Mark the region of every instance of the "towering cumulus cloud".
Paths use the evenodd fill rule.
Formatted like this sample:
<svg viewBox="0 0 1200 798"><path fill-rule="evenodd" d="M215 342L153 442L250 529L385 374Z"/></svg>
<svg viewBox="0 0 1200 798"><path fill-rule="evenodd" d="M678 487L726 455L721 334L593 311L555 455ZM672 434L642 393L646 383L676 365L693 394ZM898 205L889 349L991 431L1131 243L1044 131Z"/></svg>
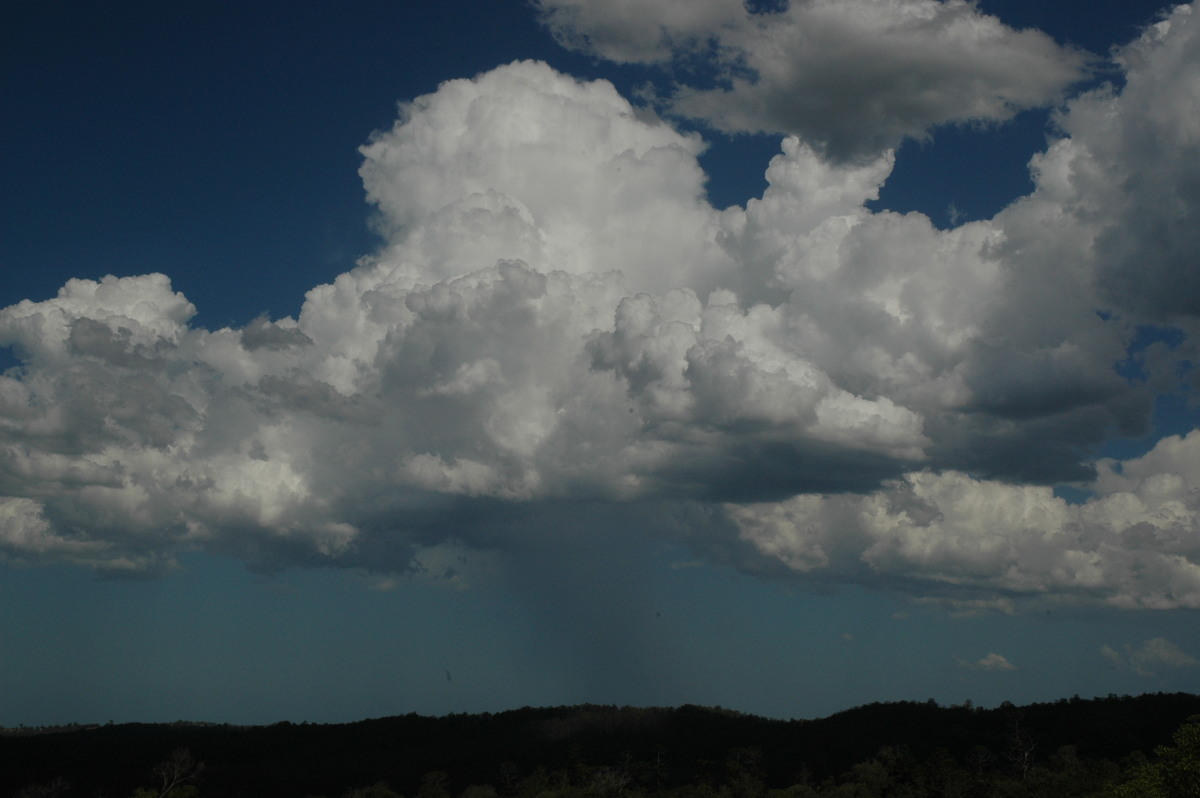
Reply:
<svg viewBox="0 0 1200 798"><path fill-rule="evenodd" d="M420 567L431 549L503 551L519 539L602 535L600 516L641 535L664 535L753 574L887 586L971 607L1063 599L1133 607L1200 607L1200 432L1165 439L1137 460L1087 462L1086 452L1113 434L1145 431L1157 392L1173 387L1196 334L1197 196L1200 26L1191 6L1182 6L1119 54L1127 82L1072 99L1057 120L1063 136L1032 162L1036 190L992 219L940 232L925 217L867 210L892 168L892 145L945 120L989 120L1056 99L1083 63L1039 34L1012 31L963 2L795 3L784 11L751 15L738 3L543 3L544 18L563 41L611 58L654 62L712 46L731 64L729 88L680 89L670 108L728 128L785 132L762 198L719 212L705 200L700 140L631 105L606 82L580 82L535 62L515 62L404 104L395 126L364 145L361 175L388 243L349 272L311 290L297 317L211 331L188 325L195 308L161 275L70 281L55 298L0 310L0 338L22 361L0 378L0 549L11 562L69 561L112 573L158 574L189 549L231 554L263 569L322 563L397 572ZM834 79L858 48L874 52L872 69L916 90L914 102L886 81L847 86ZM1135 345L1140 324L1175 325L1185 342L1173 348ZM1050 486L1078 482L1092 498L1068 504ZM654 25L625 30L641 13Z"/></svg>

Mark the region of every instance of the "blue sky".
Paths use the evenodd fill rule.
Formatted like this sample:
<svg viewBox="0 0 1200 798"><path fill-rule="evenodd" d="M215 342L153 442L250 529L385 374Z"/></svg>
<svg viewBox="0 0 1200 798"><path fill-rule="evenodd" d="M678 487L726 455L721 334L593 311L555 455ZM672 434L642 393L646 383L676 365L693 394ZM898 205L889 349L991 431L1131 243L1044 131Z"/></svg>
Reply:
<svg viewBox="0 0 1200 798"><path fill-rule="evenodd" d="M1153 3L846 1L743 5L737 0L607 2L89 3L45 1L0 4L0 198L0 725L110 720L339 721L413 711L432 714L568 703L715 704L776 717L812 717L878 699L995 702L1200 688L1200 435L1191 403L1200 291L1198 280L1200 16Z"/></svg>

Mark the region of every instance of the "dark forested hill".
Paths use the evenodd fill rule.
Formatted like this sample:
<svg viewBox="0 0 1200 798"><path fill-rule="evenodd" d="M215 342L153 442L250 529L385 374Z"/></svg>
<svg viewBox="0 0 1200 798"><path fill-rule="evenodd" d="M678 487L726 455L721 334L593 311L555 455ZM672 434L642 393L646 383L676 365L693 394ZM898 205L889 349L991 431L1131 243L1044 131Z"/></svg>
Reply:
<svg viewBox="0 0 1200 798"><path fill-rule="evenodd" d="M8 729L0 738L0 796L130 797L139 788L154 788L142 795L161 795L162 770L155 767L183 748L205 767L172 795L339 798L367 785L378 785L373 795L418 798L560 798L661 796L665 798L800 798L829 795L1090 795L1153 755L1189 717L1200 715L1200 695L1156 694L985 709L910 702L870 704L817 720L777 721L714 708L637 708L588 705L433 718L411 715L332 725L282 723L263 727L127 724L44 732Z"/></svg>

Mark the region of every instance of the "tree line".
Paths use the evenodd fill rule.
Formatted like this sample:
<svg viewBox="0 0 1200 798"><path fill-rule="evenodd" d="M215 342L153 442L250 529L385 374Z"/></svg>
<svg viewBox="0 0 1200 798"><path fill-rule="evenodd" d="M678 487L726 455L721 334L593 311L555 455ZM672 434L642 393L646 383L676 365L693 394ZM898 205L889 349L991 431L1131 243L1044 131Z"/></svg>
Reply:
<svg viewBox="0 0 1200 798"><path fill-rule="evenodd" d="M0 734L0 795L21 798L275 798L894 798L1101 798L1200 798L1200 696L1175 693L1082 699L989 709L922 702L875 703L816 720L773 720L713 707L644 708L589 705L429 717L414 714L345 724L278 724L250 728L211 724L118 724L53 732Z"/></svg>

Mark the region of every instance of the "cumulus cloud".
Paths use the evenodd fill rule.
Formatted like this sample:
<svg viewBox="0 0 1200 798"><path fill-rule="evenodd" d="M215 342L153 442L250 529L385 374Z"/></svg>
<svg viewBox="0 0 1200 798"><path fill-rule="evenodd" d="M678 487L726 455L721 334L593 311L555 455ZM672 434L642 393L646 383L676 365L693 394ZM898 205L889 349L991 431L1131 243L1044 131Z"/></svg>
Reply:
<svg viewBox="0 0 1200 798"><path fill-rule="evenodd" d="M1046 486L1018 485L975 479L960 472L914 472L878 491L863 495L803 495L778 503L728 505L726 511L746 541L771 560L782 562L797 573L816 572L849 581L905 585L920 580L918 591L928 595L1054 596L1130 608L1200 607L1200 555L1195 530L1200 528L1200 486L1191 463L1178 472L1162 471L1123 489L1106 481L1095 497L1081 504L1069 504ZM1192 463L1200 455L1200 430L1183 439L1167 438L1158 447L1183 449ZM1129 463L1132 473L1145 470L1144 463L1162 459L1158 449Z"/></svg>
<svg viewBox="0 0 1200 798"><path fill-rule="evenodd" d="M362 176L387 244L331 283L312 288L296 318L255 320L241 329L206 330L189 324L196 309L161 275L71 281L53 298L0 309L0 340L21 362L0 377L0 553L11 562L69 561L110 573L159 574L191 548L223 553L265 569L322 563L391 574L413 570L459 579L472 560L612 534L668 536L706 560L777 578L883 586L973 612L1050 599L1136 608L1200 607L1200 431L1166 439L1138 459L1088 461L1088 451L1114 434L1144 433L1155 397L1193 356L1194 307L1154 285L1191 285L1185 204L1165 229L1136 209L1188 197L1193 142L1191 101L1163 102L1200 58L1200 39L1190 7L1182 7L1120 54L1127 85L1082 95L1062 111L1060 139L1032 162L1036 190L994 218L939 231L924 216L867 210L892 168L891 154L840 160L810 141L789 135L768 167L764 196L719 212L704 200L700 140L629 104L608 82L580 82L539 63L515 62L402 105L397 123L364 145ZM1165 235L1171 255L1142 263L1134 250L1104 244L1121 230L1131 243ZM1183 344L1135 351L1139 329L1175 323ZM948 2L928 21L936 29L943 13L993 29L974 9ZM1086 502L1067 503L1050 486L1067 480L1091 491ZM1121 289L1135 263L1152 276L1144 291ZM678 14L721 15L729 8L716 2ZM668 14L660 23L675 48L680 23ZM1155 186L1129 179L1135 168L1160 175ZM888 13L925 7L895 2Z"/></svg>
<svg viewBox="0 0 1200 798"><path fill-rule="evenodd" d="M1178 246L1194 259L1198 249L1130 210L1138 202L1125 168L1158 169L1166 196L1185 195L1192 180L1186 167L1171 174L1171 159L1191 160L1192 138L1161 135L1158 147L1146 148L1127 131L1147 126L1145 110L1171 90L1182 67L1200 61L1200 41L1192 7L1183 5L1118 55L1130 73L1127 87L1090 92L1068 106L1060 121L1067 135L1032 162L1037 190L989 221L930 235L913 220L884 214L836 219L841 229L822 257L811 257L812 234L776 246L779 257L761 265L765 280L816 294L810 313L841 316L879 296L884 313L853 315L856 343L874 354L880 366L857 373L854 353L831 370L842 384L870 386L922 413L936 469L913 471L879 490L851 495L802 494L784 502L726 507L740 534L773 566L782 562L793 572L892 585L961 602L1009 602L1013 597L1046 595L1132 607L1200 607L1200 560L1196 552L1197 433L1163 439L1150 453L1125 463L1101 459L1090 473L1078 450L1114 432L1140 433L1148 416L1146 386L1173 387L1195 343L1192 336L1171 357L1161 350L1147 360L1145 376L1128 380L1111 367L1125 358L1137 323L1170 319L1182 330L1195 331L1194 308L1143 290L1124 290L1115 269L1120 251L1102 245L1111 235L1164 235L1160 248ZM856 251L880 256L892 286L903 279L904 252L926 254L914 263L913 285L948 287L956 294L945 306L964 314L948 324L928 307L908 312L904 288L871 294L861 282L814 293L812 277L845 281L862 273L846 269ZM1130 255L1119 268L1146 274L1148 285L1174 283L1185 293L1193 276L1177 258L1134 260ZM1186 99L1154 107L1166 131L1193 123L1195 111ZM1055 496L1045 483L1075 479L1095 489L1089 501L1073 505ZM909 227L904 245L863 247L858 243L887 224L894 232ZM955 252L961 256L954 278L924 279L919 270L948 268ZM770 190L759 205L749 204L747 220L773 200ZM978 235L979 244L955 251L950 245ZM1106 124L1088 124L1103 103ZM837 329L833 318L815 323L816 329ZM787 308L804 301L794 289ZM918 392L936 379L939 391ZM887 346L903 340L890 359ZM788 274L801 264L810 272ZM799 242L803 258L791 255Z"/></svg>
<svg viewBox="0 0 1200 798"><path fill-rule="evenodd" d="M370 201L380 209L379 227L394 243L382 257L390 267L389 279L442 280L496 265L497 259L518 259L540 271L560 270L573 274L620 271L630 291L660 291L675 287L711 288L732 265L714 241L719 217L704 199L704 175L695 158L705 147L696 135L685 135L635 109L607 81L579 82L540 63L518 62L468 80L447 81L435 93L403 105L395 127L371 137L360 172Z"/></svg>
<svg viewBox="0 0 1200 798"><path fill-rule="evenodd" d="M1200 99L1193 87L1200 78L1200 62L1195 58L1199 23L1194 5L1180 5L1116 56L1128 79L1122 92L1103 87L1077 100L1059 121L1070 138L1046 156L1044 169L1056 172L1055 180L1066 181L1104 221L1096 232L1097 273L1106 301L1157 322L1194 321L1200 313L1200 276L1194 266L1200 242Z"/></svg>
<svg viewBox="0 0 1200 798"><path fill-rule="evenodd" d="M1142 676L1153 676L1157 668L1174 668L1193 667L1200 664L1199 660L1187 654L1171 641L1161 637L1147 640L1139 646L1124 646L1124 651L1119 651L1107 645L1102 646L1101 654L1117 668L1132 670Z"/></svg>
<svg viewBox="0 0 1200 798"><path fill-rule="evenodd" d="M1061 47L1040 31L1016 31L964 0L794 0L778 10L754 14L738 0L712 0L696 4L670 0L607 0L585 3L574 0L538 0L545 23L562 44L620 62L691 61L698 50L711 50L721 63L713 85L679 84L665 102L672 113L703 120L721 131L793 134L838 159L868 157L898 145L906 137L922 137L933 126L954 122L1006 120L1022 109L1054 103L1066 88L1084 74L1086 56Z"/></svg>
<svg viewBox="0 0 1200 798"><path fill-rule="evenodd" d="M1006 658L1000 654L990 653L987 656L973 662L959 660L961 666L969 669L991 671L1009 671L1016 670L1016 667Z"/></svg>

